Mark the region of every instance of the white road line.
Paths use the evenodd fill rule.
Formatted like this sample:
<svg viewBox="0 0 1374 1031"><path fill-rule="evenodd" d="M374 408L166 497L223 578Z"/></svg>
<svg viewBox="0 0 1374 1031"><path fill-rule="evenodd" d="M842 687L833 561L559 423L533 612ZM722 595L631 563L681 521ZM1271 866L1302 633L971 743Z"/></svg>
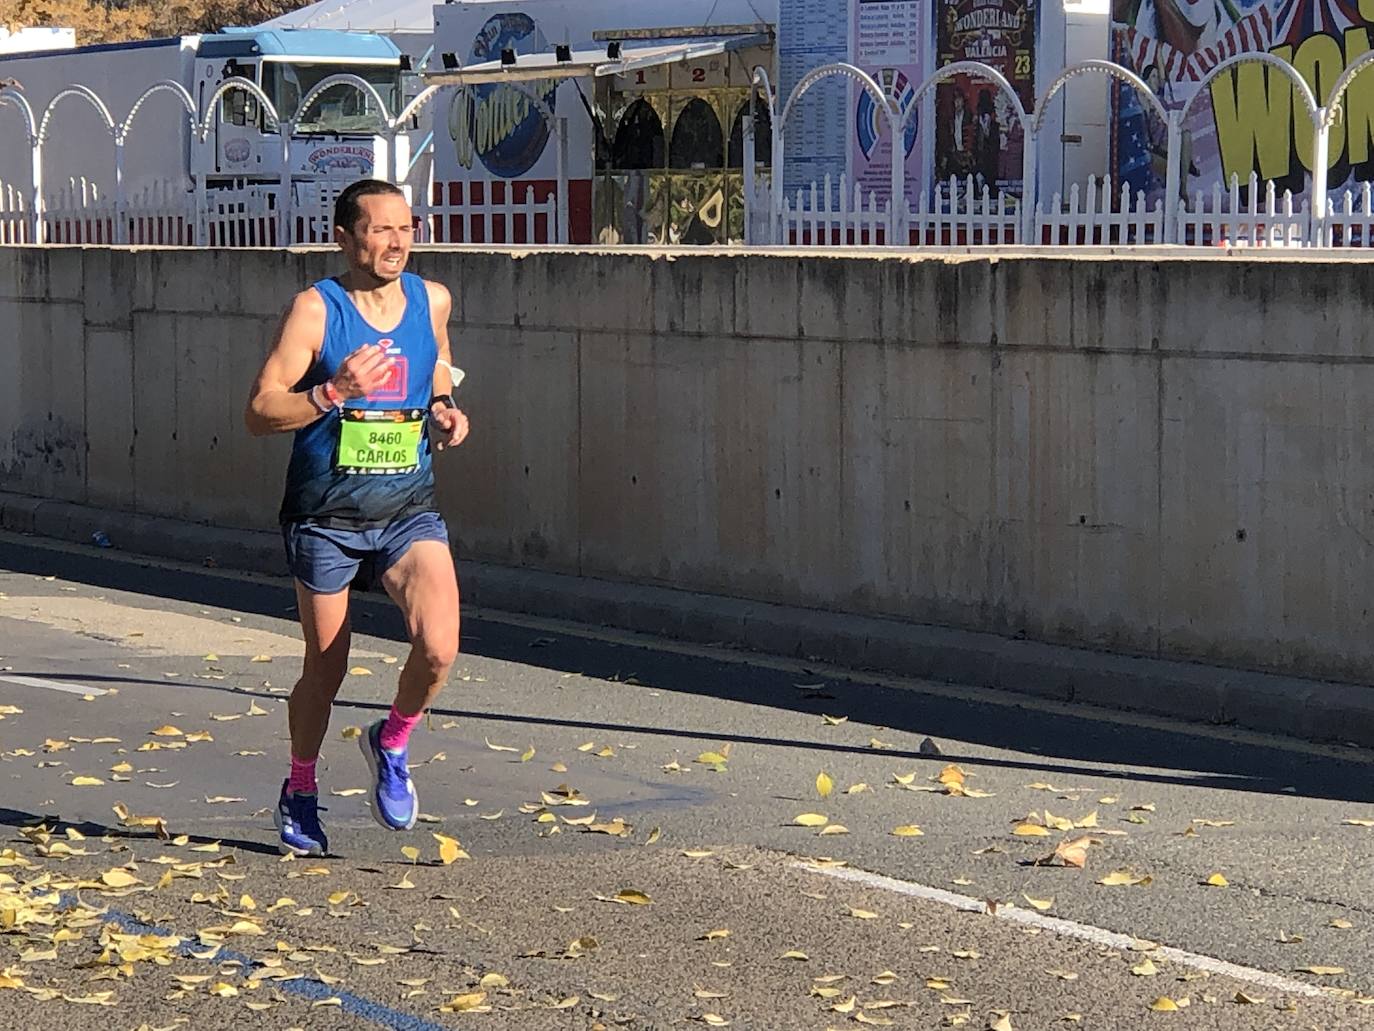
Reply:
<svg viewBox="0 0 1374 1031"><path fill-rule="evenodd" d="M1167 946L1161 946L1149 953L1152 957L1181 964L1216 975L1230 977L1283 993L1312 997L1328 995L1321 988L1264 971ZM984 901L937 888L850 868L820 868L804 862L796 862L793 867L833 878L942 904L964 911L986 913L988 907ZM1076 938L1116 949L1129 949L1137 939L1101 928L1020 908L1009 903L1001 903L991 915L997 918L1042 929L1063 936Z"/></svg>
<svg viewBox="0 0 1374 1031"><path fill-rule="evenodd" d="M100 696L108 693L107 689L77 685L67 684L33 677L10 675L0 675L0 682L6 682L21 686L38 688L82 696Z"/></svg>

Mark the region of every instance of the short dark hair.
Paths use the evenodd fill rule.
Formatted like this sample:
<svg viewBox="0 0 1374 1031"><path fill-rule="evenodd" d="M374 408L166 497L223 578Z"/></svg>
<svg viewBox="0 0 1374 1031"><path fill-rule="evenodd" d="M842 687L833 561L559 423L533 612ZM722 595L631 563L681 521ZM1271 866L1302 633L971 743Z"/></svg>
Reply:
<svg viewBox="0 0 1374 1031"><path fill-rule="evenodd" d="M334 208L334 225L342 227L351 234L362 212L360 199L367 196L390 195L405 196L404 191L392 183L374 179L362 179L351 184L337 197Z"/></svg>

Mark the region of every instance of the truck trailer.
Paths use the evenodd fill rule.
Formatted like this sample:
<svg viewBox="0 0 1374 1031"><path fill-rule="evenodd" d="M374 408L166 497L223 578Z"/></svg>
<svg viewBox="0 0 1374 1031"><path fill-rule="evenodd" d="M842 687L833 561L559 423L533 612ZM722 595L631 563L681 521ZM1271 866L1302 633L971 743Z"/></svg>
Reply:
<svg viewBox="0 0 1374 1031"><path fill-rule="evenodd" d="M387 37L368 33L280 30L231 30L216 34L0 55L0 80L11 79L42 127L42 176L46 190L77 181L109 194L116 184L116 147L101 111L78 87L98 99L118 126L133 114L123 149L123 185L130 192L152 184L210 191L248 185L281 183L285 172L295 185L327 184L375 174L404 181L411 169L410 148L418 122L396 132L394 153L383 125L397 117L406 101L403 55ZM0 108L0 183L22 191L32 188L32 156L20 118L8 103ZM201 140L181 99L169 88L144 95L159 82L180 85L190 97L198 124L209 112L219 87L233 77L256 84L291 131L286 148L277 123L259 97L241 88L228 91L216 105L208 133ZM329 88L305 112L300 107L312 89L330 76L354 74L374 87L383 104L344 83Z"/></svg>

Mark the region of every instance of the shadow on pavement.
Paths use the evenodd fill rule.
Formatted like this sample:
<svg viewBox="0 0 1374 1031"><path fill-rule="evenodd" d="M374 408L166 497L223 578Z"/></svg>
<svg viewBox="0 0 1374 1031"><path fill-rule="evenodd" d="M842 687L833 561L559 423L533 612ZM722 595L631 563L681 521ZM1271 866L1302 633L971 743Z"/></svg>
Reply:
<svg viewBox="0 0 1374 1031"><path fill-rule="evenodd" d="M810 714L844 714L852 722L929 736L941 743L941 756L735 734L717 728L652 727L436 708L434 714L530 724L807 748L818 752L871 753L895 759L959 762L1069 776L1126 777L1144 781L1362 802L1374 798L1370 764L1266 745L1004 705L963 700L864 682L861 672L848 681L827 680L823 689L795 684L796 673L562 634L540 632L506 623L468 617L464 624L464 651L469 654L646 686ZM108 552L83 553L0 542L0 568L276 618L294 609L294 594L287 581L257 580L166 568ZM406 640L401 620L381 593L359 595L353 626L358 632L396 641ZM1027 752L1045 757L1041 762L961 755L955 742ZM198 681L196 687L253 694Z"/></svg>
<svg viewBox="0 0 1374 1031"><path fill-rule="evenodd" d="M162 840L150 829L115 826L88 820L74 822L63 819L60 814L52 813L39 814L0 806L0 825L20 829L45 824L56 832L63 832L70 827L89 837L116 836L123 840L142 841L155 844ZM200 845L218 842L225 851L240 851L273 856L280 856L276 845L250 840L187 834L190 843Z"/></svg>

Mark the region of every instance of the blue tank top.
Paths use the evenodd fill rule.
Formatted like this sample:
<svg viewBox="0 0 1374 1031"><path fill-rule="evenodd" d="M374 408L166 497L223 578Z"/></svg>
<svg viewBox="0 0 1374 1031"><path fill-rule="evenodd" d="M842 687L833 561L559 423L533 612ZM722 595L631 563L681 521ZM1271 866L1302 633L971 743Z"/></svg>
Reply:
<svg viewBox="0 0 1374 1031"><path fill-rule="evenodd" d="M327 307L325 336L317 361L294 389L302 393L333 377L346 357L360 346L381 343L396 362L392 378L371 396L349 400L342 411L334 410L295 433L280 518L283 523L307 521L326 526L361 529L375 528L416 513L435 510L432 458L426 428L438 353L425 283L419 276L404 272L400 278L407 306L396 329L383 333L368 324L336 278L314 284ZM368 440L382 442L369 450Z"/></svg>

